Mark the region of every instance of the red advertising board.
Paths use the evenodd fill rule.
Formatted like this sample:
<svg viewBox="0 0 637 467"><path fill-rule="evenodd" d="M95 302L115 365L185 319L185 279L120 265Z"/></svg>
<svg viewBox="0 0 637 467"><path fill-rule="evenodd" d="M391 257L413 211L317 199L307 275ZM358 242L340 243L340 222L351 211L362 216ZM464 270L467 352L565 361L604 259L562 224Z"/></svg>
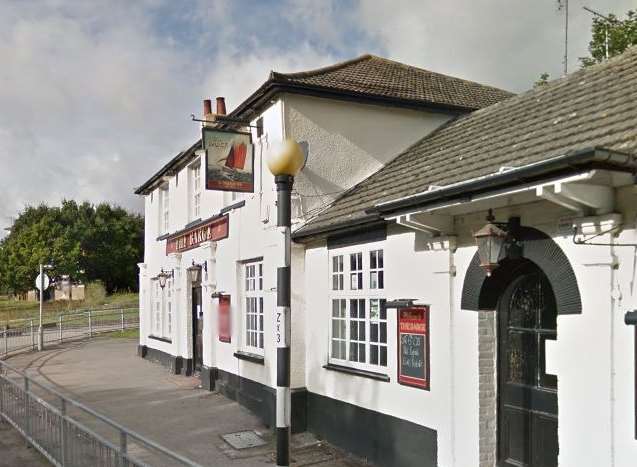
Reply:
<svg viewBox="0 0 637 467"><path fill-rule="evenodd" d="M218 299L218 325L219 341L227 343L231 343L231 299L230 295L220 295Z"/></svg>
<svg viewBox="0 0 637 467"><path fill-rule="evenodd" d="M228 237L229 227L228 215L224 215L204 222L184 231L169 236L166 240L166 254L175 253L180 253L195 248L205 241L216 241Z"/></svg>
<svg viewBox="0 0 637 467"><path fill-rule="evenodd" d="M429 367L429 306L411 306L398 309L398 380L400 384L412 386L428 390L430 386Z"/></svg>

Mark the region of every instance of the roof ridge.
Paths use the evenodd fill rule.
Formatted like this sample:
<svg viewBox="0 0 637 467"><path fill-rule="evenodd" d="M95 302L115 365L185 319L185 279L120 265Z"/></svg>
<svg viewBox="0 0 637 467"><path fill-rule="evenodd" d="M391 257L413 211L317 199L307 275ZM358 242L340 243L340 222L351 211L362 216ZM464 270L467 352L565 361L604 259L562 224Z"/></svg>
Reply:
<svg viewBox="0 0 637 467"><path fill-rule="evenodd" d="M446 78L449 78L467 83L478 85L485 88L489 88L501 92L505 92L515 96L515 93L504 89L463 78L455 76L430 70L429 69L405 63L392 59L372 54L367 54L372 58L387 62L396 65L406 68L428 73Z"/></svg>
<svg viewBox="0 0 637 467"><path fill-rule="evenodd" d="M328 72L337 70L359 62L371 59L374 56L370 54L364 54L357 57L322 67L310 70L289 73L277 72L273 70L270 73L270 79L274 79L278 78L285 79L289 79L307 77L319 75Z"/></svg>

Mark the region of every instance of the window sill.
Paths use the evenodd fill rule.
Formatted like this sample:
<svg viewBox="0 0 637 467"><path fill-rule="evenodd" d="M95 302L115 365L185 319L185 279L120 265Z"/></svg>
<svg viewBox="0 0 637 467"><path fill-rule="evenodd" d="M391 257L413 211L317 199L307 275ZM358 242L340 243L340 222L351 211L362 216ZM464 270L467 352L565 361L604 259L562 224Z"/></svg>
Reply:
<svg viewBox="0 0 637 467"><path fill-rule="evenodd" d="M263 356L252 353L242 351L238 351L233 354L237 359L253 362L251 363L254 363L264 365L264 358Z"/></svg>
<svg viewBox="0 0 637 467"><path fill-rule="evenodd" d="M390 382L390 377L386 374L353 368L345 366L328 363L329 364L324 365L323 368L329 370L340 372L363 377L380 381L385 382Z"/></svg>
<svg viewBox="0 0 637 467"><path fill-rule="evenodd" d="M172 340L170 339L152 335L149 335L148 338L166 343L172 343Z"/></svg>

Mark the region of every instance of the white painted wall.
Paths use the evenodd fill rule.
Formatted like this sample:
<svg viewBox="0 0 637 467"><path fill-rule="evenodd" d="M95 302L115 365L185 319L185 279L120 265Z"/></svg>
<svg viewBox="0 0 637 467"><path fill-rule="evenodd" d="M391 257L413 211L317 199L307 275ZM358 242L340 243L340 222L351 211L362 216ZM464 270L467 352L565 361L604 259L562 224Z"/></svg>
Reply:
<svg viewBox="0 0 637 467"><path fill-rule="evenodd" d="M306 165L295 181L295 189L302 197L303 212L309 213L333 200L338 194L371 175L409 146L450 119L452 115L446 114L328 99L295 94L284 94L286 136L308 144L309 155Z"/></svg>
<svg viewBox="0 0 637 467"><path fill-rule="evenodd" d="M448 250L427 249L420 234L393 227L384 243L386 298L391 299L409 297L431 304L431 392L404 387L396 383L396 339L389 343L390 362L387 371L392 380L386 383L322 369L328 360L330 311L330 275L327 246L321 243L312 245L306 250L306 279L307 301L306 328L306 376L308 390L417 423L438 431L439 466L479 466L478 313L460 309L461 292L467 267L476 251L471 233L483 225L485 212L455 218L458 249L451 255ZM625 311L637 308L637 258L633 247L580 246L573 244L570 235L558 232L558 219L570 213L561 208L542 202L496 210L496 218L505 219L513 215L521 215L523 225L535 227L552 236L568 257L575 272L582 297L583 313L579 315L562 315L558 317L558 338L547 359L547 364L558 376L560 466L633 466L637 457L637 442L634 438L634 365L633 328L622 324ZM637 243L633 187L622 209L626 229L616 240L607 234L595 240ZM396 316L391 314L388 336L396 336ZM455 278L447 274L450 257L458 270Z"/></svg>
<svg viewBox="0 0 637 467"><path fill-rule="evenodd" d="M190 285L185 270L193 263L209 262L209 274L203 281L204 328L203 332L204 364L254 380L273 387L276 381L276 350L274 346L274 311L276 307L276 267L280 265L281 251L280 239L276 229L276 195L273 177L264 163L268 153L285 135L308 143L310 157L307 165L295 182L295 191L312 193L312 197L303 199L305 208L311 208L332 197L335 185L340 190L350 187L377 169L402 149L450 117L438 114L291 95L284 95L260 114L264 123L264 134L258 139L253 128L253 141L255 145L255 193L235 194L203 190L200 217L204 219L219 213L220 209L243 199L246 205L229 213L230 236L212 245L166 257L164 240L156 240L160 233L160 206L158 190L146 197L145 276L140 276L142 297L149 297L142 305L143 324L140 339L141 344L175 355L192 358ZM240 278L241 262L263 256L265 276L265 322L264 326L265 364L261 365L235 358L234 352L244 350L243 339L242 286ZM304 277L305 254L303 246L295 245L292 251L292 367L291 386L305 387L305 352L304 335L306 327ZM150 333L150 279L162 270L175 270L175 327L171 344L147 338ZM169 177L170 233L178 231L192 221L189 169L184 167L176 176ZM215 290L232 295L232 343L218 342L216 300L211 300L210 295ZM202 150L197 155L203 165ZM251 124L256 125L257 116Z"/></svg>

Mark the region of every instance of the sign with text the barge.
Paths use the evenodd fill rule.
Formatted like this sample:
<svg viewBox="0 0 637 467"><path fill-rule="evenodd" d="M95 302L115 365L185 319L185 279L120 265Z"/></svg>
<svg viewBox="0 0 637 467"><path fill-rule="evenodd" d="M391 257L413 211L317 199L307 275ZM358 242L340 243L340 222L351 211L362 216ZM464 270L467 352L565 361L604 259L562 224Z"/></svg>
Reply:
<svg viewBox="0 0 637 467"><path fill-rule="evenodd" d="M430 386L429 369L429 306L412 306L398 309L398 380L400 384L417 387L428 390Z"/></svg>
<svg viewBox="0 0 637 467"><path fill-rule="evenodd" d="M240 192L254 192L254 157L251 133L225 130L203 126L202 131L202 144L205 151L206 159L205 185L207 190L214 190Z"/></svg>
<svg viewBox="0 0 637 467"><path fill-rule="evenodd" d="M166 254L179 253L198 247L203 242L220 240L228 237L229 231L229 220L227 215L214 218L168 237L166 240Z"/></svg>

